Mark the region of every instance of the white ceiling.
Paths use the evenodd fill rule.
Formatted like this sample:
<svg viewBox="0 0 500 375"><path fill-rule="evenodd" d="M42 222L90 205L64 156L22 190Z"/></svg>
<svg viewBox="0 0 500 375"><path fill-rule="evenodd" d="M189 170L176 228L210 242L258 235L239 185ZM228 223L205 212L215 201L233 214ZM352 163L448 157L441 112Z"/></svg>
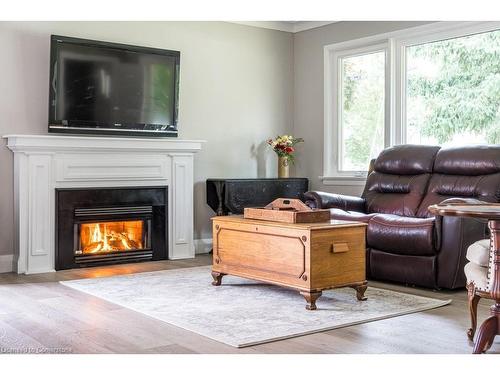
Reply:
<svg viewBox="0 0 500 375"><path fill-rule="evenodd" d="M252 21L238 22L234 21L233 23L243 24L245 25L283 31L294 33L323 26L329 24L334 23L339 21Z"/></svg>

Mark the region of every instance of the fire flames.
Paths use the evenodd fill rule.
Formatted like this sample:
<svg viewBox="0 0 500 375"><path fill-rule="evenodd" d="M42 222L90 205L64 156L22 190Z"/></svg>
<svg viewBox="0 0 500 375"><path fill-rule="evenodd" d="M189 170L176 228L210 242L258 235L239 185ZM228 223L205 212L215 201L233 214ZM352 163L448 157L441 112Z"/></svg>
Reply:
<svg viewBox="0 0 500 375"><path fill-rule="evenodd" d="M82 224L81 233L81 247L83 254L92 254L106 252L113 252L143 249L142 242L143 221L124 221L122 222L112 222L98 223Z"/></svg>

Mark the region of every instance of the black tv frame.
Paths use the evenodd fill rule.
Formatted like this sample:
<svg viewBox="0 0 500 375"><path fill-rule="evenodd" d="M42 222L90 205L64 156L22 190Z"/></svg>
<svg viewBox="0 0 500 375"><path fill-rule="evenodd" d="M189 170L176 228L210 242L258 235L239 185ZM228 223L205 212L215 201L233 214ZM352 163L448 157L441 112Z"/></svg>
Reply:
<svg viewBox="0 0 500 375"><path fill-rule="evenodd" d="M140 46L78 38L56 35L51 35L50 54L49 96L48 109L48 129L49 133L64 133L86 135L103 135L153 137L177 137L179 92L180 51L162 49ZM55 92L51 87L54 74L57 46L58 43L69 43L95 47L104 47L143 53L154 54L175 57L174 82L175 81L173 110L174 116L174 124L171 130L160 131L141 129L120 129L112 126L116 124L103 124L107 127L93 127L71 126L63 125L61 121L55 120L55 116L52 104L55 100Z"/></svg>

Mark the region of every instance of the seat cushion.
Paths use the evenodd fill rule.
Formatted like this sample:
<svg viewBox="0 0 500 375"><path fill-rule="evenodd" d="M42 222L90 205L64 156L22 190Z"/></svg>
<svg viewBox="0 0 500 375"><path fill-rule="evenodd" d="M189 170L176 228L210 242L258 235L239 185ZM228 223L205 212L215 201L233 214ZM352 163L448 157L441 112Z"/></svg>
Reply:
<svg viewBox="0 0 500 375"><path fill-rule="evenodd" d="M488 268L480 266L472 262L470 262L465 265L464 270L467 279L467 283L472 283L479 289L484 291L488 291L489 287Z"/></svg>
<svg viewBox="0 0 500 375"><path fill-rule="evenodd" d="M338 220L357 221L367 223L377 214L367 214L355 211L345 211L341 209L330 209L330 216L332 220Z"/></svg>
<svg viewBox="0 0 500 375"><path fill-rule="evenodd" d="M378 214L371 219L368 224L367 235L367 246L378 249L383 249L384 251L396 254L425 256L426 255L435 255L436 251L435 244L434 225L435 221L434 218L418 218L384 214Z"/></svg>
<svg viewBox="0 0 500 375"><path fill-rule="evenodd" d="M467 250L466 257L469 261L477 265L484 267L488 267L489 262L490 246L490 239L485 239L476 242L470 245Z"/></svg>

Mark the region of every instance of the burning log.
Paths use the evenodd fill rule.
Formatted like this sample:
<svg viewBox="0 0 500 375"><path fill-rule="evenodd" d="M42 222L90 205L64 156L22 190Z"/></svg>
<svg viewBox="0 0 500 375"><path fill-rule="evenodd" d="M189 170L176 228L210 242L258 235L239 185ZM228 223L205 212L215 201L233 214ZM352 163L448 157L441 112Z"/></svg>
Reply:
<svg viewBox="0 0 500 375"><path fill-rule="evenodd" d="M139 249L143 246L141 243L130 238L129 233L125 232L108 231L107 225L103 224L103 231L101 231L101 224L96 224L93 230L89 229L91 232L89 236L89 243L83 246L83 253L86 254L104 252L113 252Z"/></svg>

